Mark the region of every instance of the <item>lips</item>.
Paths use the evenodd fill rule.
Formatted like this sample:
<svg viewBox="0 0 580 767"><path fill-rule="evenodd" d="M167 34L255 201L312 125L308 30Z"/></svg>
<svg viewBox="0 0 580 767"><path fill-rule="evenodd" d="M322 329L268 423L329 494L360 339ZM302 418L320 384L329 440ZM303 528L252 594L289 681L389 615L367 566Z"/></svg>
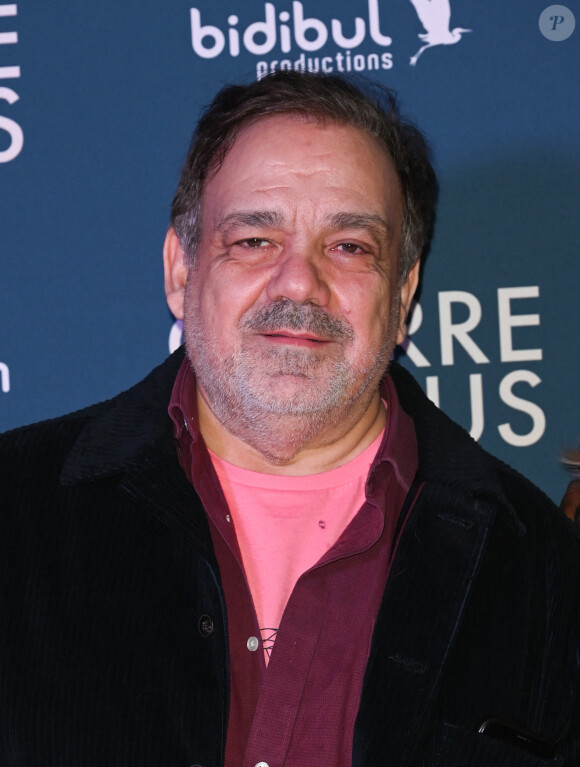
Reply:
<svg viewBox="0 0 580 767"><path fill-rule="evenodd" d="M323 343L329 343L331 339L315 336L309 333L300 333L284 330L280 330L278 331L271 331L261 334L266 338L279 343L285 343L299 345L317 345Z"/></svg>

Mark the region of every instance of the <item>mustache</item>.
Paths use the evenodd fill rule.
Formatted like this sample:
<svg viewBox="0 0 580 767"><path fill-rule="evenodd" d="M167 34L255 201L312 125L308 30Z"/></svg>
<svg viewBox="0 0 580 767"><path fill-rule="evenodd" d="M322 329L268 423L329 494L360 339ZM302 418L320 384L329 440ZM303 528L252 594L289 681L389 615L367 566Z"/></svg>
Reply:
<svg viewBox="0 0 580 767"><path fill-rule="evenodd" d="M354 339L354 332L350 324L342 318L333 317L321 307L313 304L299 304L289 299L281 299L254 311L241 322L242 329L260 332L272 333L281 330L290 330L307 332L317 336L331 340L343 340L348 341Z"/></svg>

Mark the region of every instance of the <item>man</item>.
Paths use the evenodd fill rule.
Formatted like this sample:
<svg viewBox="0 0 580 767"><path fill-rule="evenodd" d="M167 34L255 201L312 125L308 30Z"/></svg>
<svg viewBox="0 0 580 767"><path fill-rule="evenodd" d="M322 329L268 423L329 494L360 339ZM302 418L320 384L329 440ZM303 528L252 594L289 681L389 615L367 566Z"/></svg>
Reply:
<svg viewBox="0 0 580 767"><path fill-rule="evenodd" d="M580 524L580 449L568 448L563 451L561 458L562 466L569 471L573 478L569 483L564 495L561 501L560 506L564 512L576 525Z"/></svg>
<svg viewBox="0 0 580 767"><path fill-rule="evenodd" d="M169 307L184 322L186 357L179 351L138 386L107 403L5 436L1 443L3 544L1 765L119 765L265 767L420 765L577 765L580 724L578 685L579 551L572 527L538 489L485 453L428 401L409 375L389 361L417 285L420 260L432 231L436 185L424 142L416 130L401 122L392 103L384 110L341 79L283 72L250 85L224 89L202 117L183 170L164 247L165 281Z"/></svg>
<svg viewBox="0 0 580 767"><path fill-rule="evenodd" d="M580 510L580 479L573 479L568 485L560 505L567 517L577 523L580 522L580 518L579 514Z"/></svg>

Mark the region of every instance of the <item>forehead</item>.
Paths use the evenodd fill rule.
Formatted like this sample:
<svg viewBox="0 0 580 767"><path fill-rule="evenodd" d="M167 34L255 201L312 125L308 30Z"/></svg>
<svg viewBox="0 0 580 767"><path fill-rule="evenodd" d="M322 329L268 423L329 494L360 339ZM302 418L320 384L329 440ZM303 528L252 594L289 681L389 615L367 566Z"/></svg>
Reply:
<svg viewBox="0 0 580 767"><path fill-rule="evenodd" d="M208 234L222 217L231 210L251 209L293 208L296 214L301 211L303 217L327 216L337 211L377 214L389 218L394 229L399 229L402 218L402 195L398 176L388 151L371 135L364 130L327 121L323 122L292 115L277 115L263 118L243 128L219 167L205 181L202 198L202 229Z"/></svg>

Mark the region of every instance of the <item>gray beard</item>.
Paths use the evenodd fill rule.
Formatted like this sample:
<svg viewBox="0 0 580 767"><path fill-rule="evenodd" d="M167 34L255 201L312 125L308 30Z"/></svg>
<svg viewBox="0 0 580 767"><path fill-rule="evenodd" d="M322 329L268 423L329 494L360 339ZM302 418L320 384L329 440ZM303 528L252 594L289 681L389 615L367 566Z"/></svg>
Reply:
<svg viewBox="0 0 580 767"><path fill-rule="evenodd" d="M326 433L333 434L335 424L348 420L348 412L367 392L367 408L379 379L387 366L392 347L388 338L378 354L366 356L356 368L342 359L332 359L311 349L280 346L257 352L245 347L224 359L215 344L204 336L193 311L186 314L185 333L188 356L214 415L230 433L256 449L272 463L282 464L288 462L301 450ZM281 329L309 332L328 339L348 343L355 335L346 320L333 318L317 306L282 300L249 314L240 324L241 331L251 333L274 332ZM277 391L277 385L285 375L300 379L292 393Z"/></svg>

